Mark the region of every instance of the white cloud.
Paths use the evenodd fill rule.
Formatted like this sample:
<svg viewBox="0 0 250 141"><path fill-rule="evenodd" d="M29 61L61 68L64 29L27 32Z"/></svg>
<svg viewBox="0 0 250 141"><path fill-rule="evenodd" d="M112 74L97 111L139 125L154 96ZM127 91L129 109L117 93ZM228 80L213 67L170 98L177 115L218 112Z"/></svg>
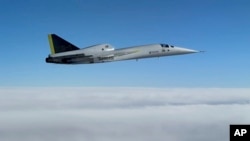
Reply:
<svg viewBox="0 0 250 141"><path fill-rule="evenodd" d="M75 88L0 88L0 140L3 141L35 141L45 140L49 141L64 140L80 141L84 140L93 141L101 140L103 141L122 140L139 141L141 140L146 141L156 140L161 141L169 140L174 141L207 141L216 140L227 141L229 137L229 124L250 124L250 118L249 110L250 106L250 89L236 89L204 88L191 89L181 88L166 89L158 88Z"/></svg>

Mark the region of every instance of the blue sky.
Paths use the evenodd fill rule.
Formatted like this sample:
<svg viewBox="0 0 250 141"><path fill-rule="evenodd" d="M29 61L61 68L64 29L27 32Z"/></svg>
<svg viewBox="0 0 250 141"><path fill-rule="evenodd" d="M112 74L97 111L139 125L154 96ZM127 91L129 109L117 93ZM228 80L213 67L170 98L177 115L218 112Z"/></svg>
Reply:
<svg viewBox="0 0 250 141"><path fill-rule="evenodd" d="M41 1L37 0L18 1L0 0L1 31L0 38L1 44L0 59L0 86L95 86L114 87L118 86L145 87L250 87L250 81L249 77L250 63L249 58L250 46L249 38L250 36L250 2L246 0L237 1L235 0L216 1L192 0L188 1L182 0L171 1L165 0L129 0L125 1L117 0L104 0L100 1L94 0L74 0L68 1L52 0L45 0ZM116 48L153 43L167 43L188 48L208 51L205 53L178 56L147 59L136 61L126 61L100 64L82 65L62 65L46 64L44 60L50 51L47 36L48 33L55 33L59 35L80 47L101 43L110 43Z"/></svg>

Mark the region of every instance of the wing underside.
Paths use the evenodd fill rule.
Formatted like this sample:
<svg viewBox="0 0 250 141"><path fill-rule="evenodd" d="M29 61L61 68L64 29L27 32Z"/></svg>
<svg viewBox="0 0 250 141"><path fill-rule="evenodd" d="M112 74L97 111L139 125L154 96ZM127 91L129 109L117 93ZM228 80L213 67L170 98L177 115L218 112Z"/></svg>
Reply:
<svg viewBox="0 0 250 141"><path fill-rule="evenodd" d="M46 58L46 62L49 63L67 64L76 64L80 62L84 62L89 63L93 62L93 60L94 60L92 55L86 56L83 54L81 55L72 55L66 56L52 57L48 56L50 57Z"/></svg>

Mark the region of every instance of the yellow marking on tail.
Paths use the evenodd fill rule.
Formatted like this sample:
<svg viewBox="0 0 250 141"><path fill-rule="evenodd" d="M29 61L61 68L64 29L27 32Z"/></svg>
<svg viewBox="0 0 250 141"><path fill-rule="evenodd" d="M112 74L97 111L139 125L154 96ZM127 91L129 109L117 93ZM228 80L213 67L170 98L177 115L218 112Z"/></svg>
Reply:
<svg viewBox="0 0 250 141"><path fill-rule="evenodd" d="M50 35L49 33L48 38L50 46L51 54L55 54L55 51L53 41L51 33Z"/></svg>

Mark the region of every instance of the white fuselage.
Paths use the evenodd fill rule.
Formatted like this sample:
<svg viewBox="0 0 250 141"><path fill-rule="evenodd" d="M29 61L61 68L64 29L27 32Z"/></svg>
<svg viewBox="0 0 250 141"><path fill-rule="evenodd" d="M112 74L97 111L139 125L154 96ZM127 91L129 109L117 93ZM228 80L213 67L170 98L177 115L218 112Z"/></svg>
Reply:
<svg viewBox="0 0 250 141"><path fill-rule="evenodd" d="M57 53L49 56L46 60L48 62L64 64L81 64L96 63L100 63L107 62L124 60L137 59L155 57L167 56L174 55L178 55L192 53L199 52L194 50L182 48L180 47L170 46L166 44L155 44L139 46L124 48L115 50L111 45L107 44L102 44L98 45L85 48L79 50L69 51L61 53Z"/></svg>

